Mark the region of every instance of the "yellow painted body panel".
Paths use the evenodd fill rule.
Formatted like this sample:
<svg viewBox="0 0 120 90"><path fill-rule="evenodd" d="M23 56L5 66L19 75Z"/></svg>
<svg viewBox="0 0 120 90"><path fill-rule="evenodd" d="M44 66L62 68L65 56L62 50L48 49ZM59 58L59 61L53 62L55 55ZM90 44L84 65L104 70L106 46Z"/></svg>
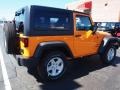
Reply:
<svg viewBox="0 0 120 90"><path fill-rule="evenodd" d="M43 42L59 41L63 41L64 42L68 45L74 55L75 52L73 47L74 43L73 45L74 41L73 43L74 39L73 41L74 37L75 36L70 35L72 36L39 36L35 37L37 36L33 37L28 37L29 43L28 42L28 46L29 47L25 48L23 43L24 42L20 41L20 45L21 49L25 52L21 55L23 55L23 57L32 57L33 56L36 49L39 44ZM25 37L21 35L21 39L23 37Z"/></svg>
<svg viewBox="0 0 120 90"><path fill-rule="evenodd" d="M32 37L28 37L29 43L28 42L28 47L24 47L24 43L21 41L20 40L20 45L21 49L25 52L21 54L24 56L22 57L26 57L28 58L33 56L36 49L38 45L42 42L57 41L62 41L66 43L72 52L72 54L73 54L75 58L80 57L82 57L88 55L97 53L99 47L104 36L99 34L100 33L96 33L96 35L92 35L91 32L91 31L86 32L82 31L84 32L80 32L80 34L84 35L79 38L75 38L75 36L74 35L68 36L46 36ZM21 35L20 37L23 38L25 37Z"/></svg>
<svg viewBox="0 0 120 90"><path fill-rule="evenodd" d="M22 57L26 57L28 58L33 56L36 49L39 44L43 42L56 41L62 41L66 43L72 52L72 54L73 54L75 58L80 57L82 57L88 55L97 53L97 51L101 43L99 42L101 42L103 37L100 35L99 34L99 33L95 35L93 35L92 36L91 31L87 31L89 32L81 32L83 36L82 36L79 38L75 38L75 36L70 35L72 36L46 36L32 37L28 37L29 43L28 42L28 47L24 47L24 43L21 41L20 40L20 45L21 49L25 52L21 54L24 56ZM25 36L21 36L22 39Z"/></svg>

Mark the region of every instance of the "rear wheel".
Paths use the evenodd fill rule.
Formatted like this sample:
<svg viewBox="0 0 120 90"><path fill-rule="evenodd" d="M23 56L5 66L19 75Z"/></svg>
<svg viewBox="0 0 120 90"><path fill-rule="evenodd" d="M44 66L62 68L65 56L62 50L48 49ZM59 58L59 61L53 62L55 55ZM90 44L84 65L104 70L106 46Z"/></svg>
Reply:
<svg viewBox="0 0 120 90"><path fill-rule="evenodd" d="M109 64L115 59L116 53L116 47L110 44L106 49L104 53L104 54L101 55L101 60L102 58L103 63L108 64Z"/></svg>
<svg viewBox="0 0 120 90"><path fill-rule="evenodd" d="M39 64L38 69L38 73L41 79L42 78L44 80L54 80L58 79L63 76L63 75L66 71L67 67L67 63L66 58L64 54L64 53L57 51L59 52L52 52L48 54L43 58L42 63Z"/></svg>
<svg viewBox="0 0 120 90"><path fill-rule="evenodd" d="M17 42L17 36L15 28L15 25L12 23L5 23L4 28L4 43L5 49L8 54L14 54L18 53L17 49L18 51L18 42L17 44L18 40Z"/></svg>

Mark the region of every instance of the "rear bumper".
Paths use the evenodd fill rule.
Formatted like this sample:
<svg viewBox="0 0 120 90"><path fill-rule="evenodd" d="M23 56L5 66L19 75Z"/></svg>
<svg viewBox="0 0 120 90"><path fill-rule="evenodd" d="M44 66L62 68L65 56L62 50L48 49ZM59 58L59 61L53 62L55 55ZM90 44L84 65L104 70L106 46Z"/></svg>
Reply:
<svg viewBox="0 0 120 90"><path fill-rule="evenodd" d="M21 56L17 56L18 64L21 66L30 67L34 67L38 65L39 61L39 59L34 57L29 58L25 58L20 55Z"/></svg>

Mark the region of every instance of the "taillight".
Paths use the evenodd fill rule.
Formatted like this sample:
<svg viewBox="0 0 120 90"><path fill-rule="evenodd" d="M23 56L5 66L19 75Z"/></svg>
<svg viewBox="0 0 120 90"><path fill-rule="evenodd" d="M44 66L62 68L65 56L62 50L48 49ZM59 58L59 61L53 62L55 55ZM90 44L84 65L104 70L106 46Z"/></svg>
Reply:
<svg viewBox="0 0 120 90"><path fill-rule="evenodd" d="M21 40L24 44L24 47L28 47L28 38L21 38Z"/></svg>

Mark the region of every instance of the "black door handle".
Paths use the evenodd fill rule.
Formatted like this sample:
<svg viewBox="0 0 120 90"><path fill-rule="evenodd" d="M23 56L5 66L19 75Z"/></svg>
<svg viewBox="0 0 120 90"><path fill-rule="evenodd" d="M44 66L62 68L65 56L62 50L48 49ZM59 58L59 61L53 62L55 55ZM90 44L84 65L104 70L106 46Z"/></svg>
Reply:
<svg viewBox="0 0 120 90"><path fill-rule="evenodd" d="M75 37L81 37L81 35L75 35Z"/></svg>

